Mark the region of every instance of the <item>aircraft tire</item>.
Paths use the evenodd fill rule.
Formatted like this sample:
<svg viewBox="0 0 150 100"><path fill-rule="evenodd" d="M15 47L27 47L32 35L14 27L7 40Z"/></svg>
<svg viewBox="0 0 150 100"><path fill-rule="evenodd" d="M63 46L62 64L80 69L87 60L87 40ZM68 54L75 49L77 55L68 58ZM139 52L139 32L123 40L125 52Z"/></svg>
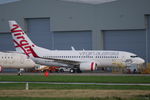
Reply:
<svg viewBox="0 0 150 100"><path fill-rule="evenodd" d="M20 76L23 74L19 73L16 75Z"/></svg>
<svg viewBox="0 0 150 100"><path fill-rule="evenodd" d="M71 68L70 71L70 73L75 73L75 69Z"/></svg>

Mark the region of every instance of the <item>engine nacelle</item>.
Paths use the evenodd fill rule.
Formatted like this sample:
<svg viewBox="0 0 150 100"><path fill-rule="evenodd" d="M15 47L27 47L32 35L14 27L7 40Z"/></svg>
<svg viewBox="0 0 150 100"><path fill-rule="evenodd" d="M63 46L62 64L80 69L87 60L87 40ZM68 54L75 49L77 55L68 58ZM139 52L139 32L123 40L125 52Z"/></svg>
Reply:
<svg viewBox="0 0 150 100"><path fill-rule="evenodd" d="M35 70L39 70L44 71L42 70L46 70L50 67L43 65L36 65L35 68Z"/></svg>
<svg viewBox="0 0 150 100"><path fill-rule="evenodd" d="M0 72L2 72L2 66L0 66Z"/></svg>
<svg viewBox="0 0 150 100"><path fill-rule="evenodd" d="M89 62L91 63L81 63L80 66L79 66L81 71L92 71L96 70L96 65L98 65L94 62Z"/></svg>

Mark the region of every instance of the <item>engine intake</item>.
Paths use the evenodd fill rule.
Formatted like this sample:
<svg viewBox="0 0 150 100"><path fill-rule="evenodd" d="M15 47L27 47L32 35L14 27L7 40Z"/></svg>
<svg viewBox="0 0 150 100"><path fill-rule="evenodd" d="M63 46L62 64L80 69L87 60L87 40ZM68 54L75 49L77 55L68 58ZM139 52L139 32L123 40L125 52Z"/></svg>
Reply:
<svg viewBox="0 0 150 100"><path fill-rule="evenodd" d="M98 65L94 62L89 62L91 63L81 63L80 66L79 66L81 71L92 71L96 70L96 65Z"/></svg>

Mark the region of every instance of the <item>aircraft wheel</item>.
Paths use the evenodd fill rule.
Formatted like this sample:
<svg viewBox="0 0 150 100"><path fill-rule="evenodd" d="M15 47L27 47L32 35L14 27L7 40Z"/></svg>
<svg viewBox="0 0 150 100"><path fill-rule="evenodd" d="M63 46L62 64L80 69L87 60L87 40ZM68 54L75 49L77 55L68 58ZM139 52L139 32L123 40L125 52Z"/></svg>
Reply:
<svg viewBox="0 0 150 100"><path fill-rule="evenodd" d="M75 73L75 69L71 68L73 69L70 69L70 73Z"/></svg>
<svg viewBox="0 0 150 100"><path fill-rule="evenodd" d="M23 74L19 73L16 75L20 76Z"/></svg>

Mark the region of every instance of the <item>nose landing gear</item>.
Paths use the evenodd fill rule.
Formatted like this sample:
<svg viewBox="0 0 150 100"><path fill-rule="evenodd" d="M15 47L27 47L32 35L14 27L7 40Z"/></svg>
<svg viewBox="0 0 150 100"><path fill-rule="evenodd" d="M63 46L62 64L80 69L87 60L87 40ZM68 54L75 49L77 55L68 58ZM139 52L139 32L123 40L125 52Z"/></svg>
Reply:
<svg viewBox="0 0 150 100"><path fill-rule="evenodd" d="M20 76L22 75L22 71L24 71L24 69L22 68L20 68L17 75Z"/></svg>

